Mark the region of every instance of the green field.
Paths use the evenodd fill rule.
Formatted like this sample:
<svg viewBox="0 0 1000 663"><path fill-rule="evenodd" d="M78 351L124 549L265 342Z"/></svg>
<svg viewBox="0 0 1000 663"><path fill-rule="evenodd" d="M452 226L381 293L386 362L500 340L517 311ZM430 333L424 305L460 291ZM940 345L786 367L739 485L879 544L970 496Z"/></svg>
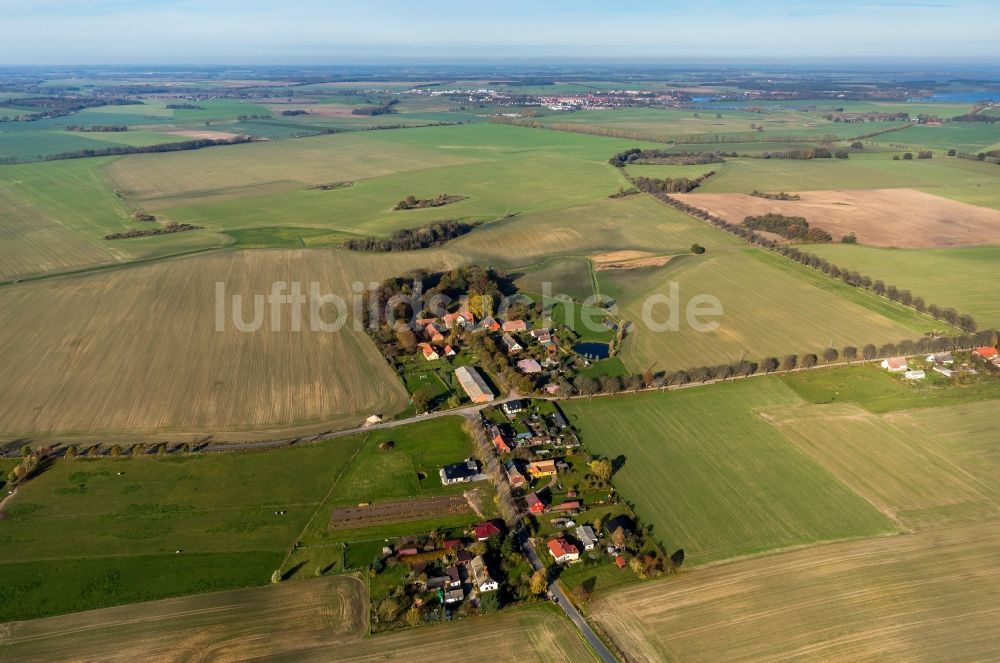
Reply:
<svg viewBox="0 0 1000 663"><path fill-rule="evenodd" d="M995 275L992 270L1000 263L1000 246L921 249L886 249L856 245L831 244L827 245L811 245L808 250L837 264L920 294L929 303L933 302L971 314L982 328L1000 327L1000 298L996 294Z"/></svg>
<svg viewBox="0 0 1000 663"><path fill-rule="evenodd" d="M4 509L6 518L0 521L0 566L6 579L0 592L0 621L29 618L192 593L267 583L291 546L310 524L323 533L332 507L341 503L447 493L436 476L439 463L460 461L471 453L472 441L462 432L460 420L445 418L395 429L339 438L319 444L253 453L60 460L21 488ZM394 450L381 452L378 445L389 438L395 442ZM429 479L417 482L417 470L425 470ZM282 570L291 575L302 568L289 565Z"/></svg>
<svg viewBox="0 0 1000 663"><path fill-rule="evenodd" d="M760 113L735 110L714 111L658 108L628 108L612 110L586 110L567 113L551 113L535 119L543 126L561 128L585 127L590 130L607 130L610 135L624 135L658 141L685 140L694 135L737 137L748 141L765 140L771 136L823 136L829 133L843 138L858 133L856 127L823 119L822 114L780 110L772 110ZM750 126L763 126L763 133ZM731 149L740 149L735 143Z"/></svg>
<svg viewBox="0 0 1000 663"><path fill-rule="evenodd" d="M716 250L710 246L705 254L677 259L660 268L598 272L602 291L617 300L623 318L636 324L622 348L622 358L633 371L677 369L739 361L741 357L755 360L792 353L820 353L829 346L877 344L919 338L924 331L942 327L940 323L886 300L835 281L819 273L759 249L735 247ZM679 295L676 330L659 331L643 322L644 305L652 296L669 294L669 283L676 283ZM700 295L714 296L722 306L721 316L700 318L702 323L718 322L716 329L702 332L688 323L685 312L690 299ZM654 322L665 325L671 313L670 305L660 302L650 309Z"/></svg>
<svg viewBox="0 0 1000 663"><path fill-rule="evenodd" d="M868 536L893 531L893 523L793 446L771 425L757 414L759 410L790 406L801 402L795 394L773 378L757 379L669 393L568 401L564 408L590 451L612 459L622 457L624 463L613 480L624 498L633 503L639 518L653 526L653 534L670 550L684 548L688 565L697 565L738 556L832 539Z"/></svg>
<svg viewBox="0 0 1000 663"><path fill-rule="evenodd" d="M938 152L937 157L941 157L949 149L955 149L959 152L975 154L1000 148L1000 127L996 124L973 122L952 122L939 126L920 125L876 137L876 141L897 146L929 148Z"/></svg>
<svg viewBox="0 0 1000 663"><path fill-rule="evenodd" d="M852 152L849 159L780 160L776 159L727 159L726 163L687 166L634 165L627 168L631 176L668 177L693 177L711 170L718 173L705 182L696 192L712 193L764 191L800 191L846 189L912 188L970 203L1000 209L1000 169L991 164L941 156L928 160L894 161L890 152L868 150L863 152Z"/></svg>

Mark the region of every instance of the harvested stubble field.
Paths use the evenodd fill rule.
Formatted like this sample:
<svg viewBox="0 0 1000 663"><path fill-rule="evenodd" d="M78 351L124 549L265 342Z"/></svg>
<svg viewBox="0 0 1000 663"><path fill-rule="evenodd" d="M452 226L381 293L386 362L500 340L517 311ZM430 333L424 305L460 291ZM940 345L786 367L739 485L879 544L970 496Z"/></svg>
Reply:
<svg viewBox="0 0 1000 663"><path fill-rule="evenodd" d="M1000 211L968 204L911 189L874 189L870 190L840 190L796 192L802 200L788 201L771 200L740 193L707 193L681 194L676 196L687 203L707 210L733 223L741 223L745 217L773 213L804 217L812 226L821 228L833 234L834 240L853 232L861 244L882 247L917 248L994 244L1000 241Z"/></svg>
<svg viewBox="0 0 1000 663"><path fill-rule="evenodd" d="M367 590L362 582L353 577L341 576L288 583L273 587L234 590L90 611L32 621L8 623L0 633L0 657L27 663L35 661L84 661L129 662L137 660L238 661L279 655L298 650L330 645L344 645L362 640L366 632Z"/></svg>
<svg viewBox="0 0 1000 663"><path fill-rule="evenodd" d="M374 256L312 252L233 252L181 259L71 279L58 279L15 286L0 291L0 342L5 360L0 365L0 430L4 435L198 433L250 434L262 430L277 431L304 426L351 425L373 413L394 414L406 406L404 388L364 333L347 324L335 332L310 331L308 306L304 306L301 331L292 331L288 306L284 308L279 332L262 309L263 324L257 332L241 333L232 322L234 294L243 294L244 320L251 321L253 296L266 296L275 281L299 282L306 294L312 281L320 284L320 291L349 295L352 281L387 276ZM216 331L216 282L226 283L225 331ZM337 314L327 305L322 319L332 321Z"/></svg>
<svg viewBox="0 0 1000 663"><path fill-rule="evenodd" d="M832 544L701 569L665 580L635 585L608 593L592 603L592 615L634 661L846 661L869 660L918 661L979 661L1000 658L1000 537L1000 525L993 523Z"/></svg>

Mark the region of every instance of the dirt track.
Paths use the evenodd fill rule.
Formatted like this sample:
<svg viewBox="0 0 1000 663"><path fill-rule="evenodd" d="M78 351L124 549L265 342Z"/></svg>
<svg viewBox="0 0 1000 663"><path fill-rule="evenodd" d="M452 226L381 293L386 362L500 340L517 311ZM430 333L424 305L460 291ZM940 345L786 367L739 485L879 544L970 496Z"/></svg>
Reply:
<svg viewBox="0 0 1000 663"><path fill-rule="evenodd" d="M843 190L798 192L802 200L792 201L771 200L738 193L700 193L677 195L679 199L709 211L733 223L740 223L747 215L761 215L771 212L805 217L812 226L817 226L831 233L836 241L852 231L857 235L859 243L874 246L908 248L918 248L990 244L1000 242L1000 211L960 202L911 189L876 189L872 190Z"/></svg>

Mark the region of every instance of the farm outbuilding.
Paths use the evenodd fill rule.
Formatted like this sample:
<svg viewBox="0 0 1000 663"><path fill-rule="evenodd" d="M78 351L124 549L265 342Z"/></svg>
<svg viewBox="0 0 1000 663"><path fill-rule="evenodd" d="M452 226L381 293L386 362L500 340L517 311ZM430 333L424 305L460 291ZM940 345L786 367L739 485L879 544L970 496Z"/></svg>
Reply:
<svg viewBox="0 0 1000 663"><path fill-rule="evenodd" d="M487 385L485 381L476 368L465 366L455 369L455 375L463 389L466 393L473 403L485 403L494 400L495 395Z"/></svg>

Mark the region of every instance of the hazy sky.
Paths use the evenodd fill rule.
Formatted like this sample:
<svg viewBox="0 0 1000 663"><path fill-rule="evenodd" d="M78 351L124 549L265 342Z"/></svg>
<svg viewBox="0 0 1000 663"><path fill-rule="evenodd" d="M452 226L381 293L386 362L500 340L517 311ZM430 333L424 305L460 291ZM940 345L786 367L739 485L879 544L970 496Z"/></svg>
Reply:
<svg viewBox="0 0 1000 663"><path fill-rule="evenodd" d="M993 0L774 0L765 3L734 0L655 1L503 0L496 2L437 0L352 0L348 2L313 0L208 0L0 0L0 64L317 63L556 60L597 61L617 59L662 62L675 58L697 61L750 59L764 61L803 57L853 61L872 55L887 60L967 58L990 64L1000 55L1000 4Z"/></svg>

